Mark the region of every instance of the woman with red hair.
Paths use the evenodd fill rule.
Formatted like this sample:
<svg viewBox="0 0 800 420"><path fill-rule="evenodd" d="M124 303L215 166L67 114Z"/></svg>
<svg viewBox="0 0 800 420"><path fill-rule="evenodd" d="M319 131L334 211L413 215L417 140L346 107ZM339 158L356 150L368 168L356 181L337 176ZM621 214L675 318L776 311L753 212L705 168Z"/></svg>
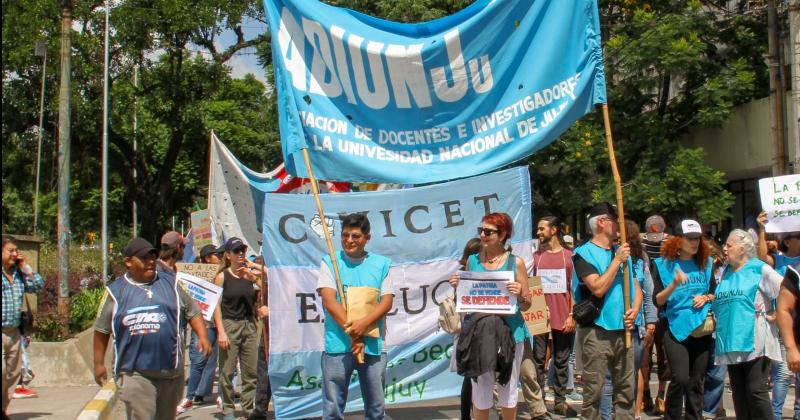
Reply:
<svg viewBox="0 0 800 420"><path fill-rule="evenodd" d="M684 220L676 229L675 235L666 240L662 247L661 256L654 261L657 269L652 272L656 304L661 307L668 323L668 330L664 337L664 345L672 375L666 398L665 419L682 419L685 405L685 418L690 419L701 419L703 406L703 383L712 343L711 333L713 329L703 328L713 300L713 264L710 247L703 238L699 223L693 220Z"/></svg>
<svg viewBox="0 0 800 420"><path fill-rule="evenodd" d="M515 344L513 364L509 381L505 384L497 383L498 399L497 406L501 408L503 419L515 419L518 396L519 371L523 356L524 341L530 339L530 334L521 315L521 310L529 310L531 302L529 294L527 270L523 259L512 254L506 244L512 234L513 222L507 213L491 213L483 217L478 233L481 243L480 252L469 256L464 270L473 272L514 271L516 280L507 284L508 292L517 297L517 309L513 315L502 316L504 322L509 328ZM494 371L488 371L472 379L473 414L476 420L487 420L493 404L493 390L497 379ZM459 279L457 274L452 275L450 281L451 285L457 286ZM465 319L465 323L470 323L469 319ZM462 326L462 334L466 327Z"/></svg>

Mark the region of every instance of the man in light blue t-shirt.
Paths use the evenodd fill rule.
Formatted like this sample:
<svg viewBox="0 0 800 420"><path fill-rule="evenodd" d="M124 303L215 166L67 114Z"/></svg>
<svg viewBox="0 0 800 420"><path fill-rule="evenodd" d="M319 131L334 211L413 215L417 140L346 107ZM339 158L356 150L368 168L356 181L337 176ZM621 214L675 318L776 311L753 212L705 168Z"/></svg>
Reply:
<svg viewBox="0 0 800 420"><path fill-rule="evenodd" d="M362 394L366 419L383 419L385 414L384 388L387 357L384 344L385 330L385 316L393 305L394 292L392 282L388 275L391 263L387 257L365 251L365 247L370 239L370 222L364 214L352 214L342 217L341 250L336 253L336 263L345 295L350 287L368 287L379 291L377 307L365 317L348 323L347 314L342 304L333 275L335 271L330 256L325 256L321 264L317 287L322 300L325 313L325 350L322 356L323 385L323 419L343 419L350 380L354 369L358 372L358 378ZM378 323L380 334L375 338L364 335L373 323ZM358 363L356 357L359 353L364 355L364 363Z"/></svg>

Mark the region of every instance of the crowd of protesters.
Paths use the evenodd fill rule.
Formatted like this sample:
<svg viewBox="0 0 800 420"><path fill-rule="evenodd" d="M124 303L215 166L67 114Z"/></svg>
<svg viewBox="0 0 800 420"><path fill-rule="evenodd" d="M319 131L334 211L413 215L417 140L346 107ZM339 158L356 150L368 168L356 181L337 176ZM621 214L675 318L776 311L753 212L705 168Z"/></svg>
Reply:
<svg viewBox="0 0 800 420"><path fill-rule="evenodd" d="M537 220L533 256L514 255L507 243L515 227L507 213L489 213L482 219L477 236L467 242L461 262L462 271L514 273L506 292L516 297L516 313L509 315L474 313L462 315L450 367L464 377L461 393L461 418L488 419L493 406L504 419L517 418L519 387L532 419L549 419L551 414L590 419L637 419L644 411L670 419L714 418L725 414L721 401L726 374L732 391L737 419L780 419L786 395L800 372L800 326L794 319L799 305L800 231L773 236L765 234L766 214L759 215L757 231L732 230L721 246L694 219L679 220L671 229L660 215L647 218L642 234L637 223L627 220L625 241L621 241L617 211L609 202L592 205L586 220L589 237L579 245L556 216ZM142 238L133 238L123 252L126 272L109 284L94 327L95 379L100 385L109 379L104 355L112 337L116 357L113 374L129 419L168 419L211 401L215 379L219 385L217 403L225 420L234 418L236 400L251 419L266 419L271 396L265 336L261 334L268 316L265 267L247 258L247 247L238 237L200 249L198 262L219 266L213 282L223 290L211 322L204 320L198 306L176 277L187 241L178 231L163 234L158 249ZM357 370L366 419L385 418L384 390L387 361L384 317L392 309L395 290L389 274L390 258L367 251L371 225L364 214L342 215L341 249L334 259L323 256L317 286L325 314L325 350L322 357L322 406L324 419L342 419L345 411L351 375ZM23 342L30 315L23 295L41 290L43 280L25 261L12 237L3 236L3 417L23 373ZM542 279L550 332L533 336L522 318L532 301L525 259L533 261L531 273ZM352 292L373 290L374 305L355 320L339 293L343 289ZM656 369L659 384L654 399L649 380ZM187 342L189 357L188 382L183 369ZM548 388L554 393L551 411L545 403ZM449 277L454 289L461 279L456 272ZM581 404L578 412L568 404Z"/></svg>

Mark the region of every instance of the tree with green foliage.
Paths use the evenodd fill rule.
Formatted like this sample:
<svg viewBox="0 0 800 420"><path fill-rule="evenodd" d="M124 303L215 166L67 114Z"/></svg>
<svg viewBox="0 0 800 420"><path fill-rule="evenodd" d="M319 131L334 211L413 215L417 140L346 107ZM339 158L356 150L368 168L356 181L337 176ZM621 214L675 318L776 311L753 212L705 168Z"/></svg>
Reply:
<svg viewBox="0 0 800 420"><path fill-rule="evenodd" d="M277 130L264 130L275 116L265 85L251 76L236 80L231 75L230 59L237 53L267 42L268 33L246 39L242 21L262 18L261 2L146 0L116 1L111 11L109 163L109 218L112 234L129 237L132 201L138 202L141 235L153 241L167 227L172 214L184 219L197 205L204 207L210 130L216 130L246 164L256 168L273 168L280 160ZM58 85L59 3L48 0L22 2L3 1L3 74L3 230L24 233L31 231L36 132L41 64L32 53L37 39L46 40L48 51L46 104L40 206L41 234L47 238L55 232L55 141ZM104 3L77 0L73 2L72 134L72 166L71 201L73 238L81 241L86 233L99 230L102 117ZM229 30L237 37L232 46L219 46L219 36ZM138 68L139 80L134 84L134 70ZM133 126L134 113L138 116L136 131ZM134 138L139 146L134 154Z"/></svg>
<svg viewBox="0 0 800 420"><path fill-rule="evenodd" d="M254 169L271 169L281 161L276 96L255 78L233 79L230 59L247 48L255 48L271 79L271 51L268 32L247 39L241 23L248 19L264 21L260 1L119 0L112 10L109 218L112 234L127 236L131 220L130 203L139 203L142 236L155 240L175 213L185 218L192 209L205 205L209 131L214 129L243 162ZM671 217L694 216L707 223L723 219L732 203L723 175L704 164L702 151L682 149L679 140L691 127L720 124L734 106L767 94L767 70L762 58L766 49L765 14L743 12L744 0L727 9L730 1L668 0L649 2L638 0L600 0L609 100L618 159L626 196L626 209L636 220L655 211ZM40 221L45 236L55 229L55 127L58 68L58 2L33 0L22 3L3 0L3 216L3 230L30 231L39 83L42 65L32 53L36 40L47 40L48 59ZM103 4L75 0L73 34L72 230L74 239L99 228L99 206L103 31ZM614 199L600 112L585 117L549 146L527 160L531 164L536 211L575 216L596 199ZM400 22L427 21L454 13L472 3L468 0L327 0L331 3ZM219 45L219 37L226 31L237 39L229 46ZM139 67L139 84L132 82L135 67ZM138 130L133 130L133 113L138 114ZM134 137L139 145L133 153Z"/></svg>

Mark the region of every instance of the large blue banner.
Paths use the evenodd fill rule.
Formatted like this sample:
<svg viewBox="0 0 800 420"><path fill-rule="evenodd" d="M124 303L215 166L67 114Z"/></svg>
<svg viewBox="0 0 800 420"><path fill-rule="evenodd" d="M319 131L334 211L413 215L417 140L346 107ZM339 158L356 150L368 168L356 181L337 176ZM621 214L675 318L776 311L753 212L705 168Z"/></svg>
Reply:
<svg viewBox="0 0 800 420"><path fill-rule="evenodd" d="M387 316L388 365L384 392L387 404L417 402L458 395L462 379L448 368L454 353L452 336L437 330L438 305L446 295L453 292L447 280L456 269L465 243L475 236L482 217L489 212L507 212L515 225L509 243L516 254L532 265L532 224L530 184L527 166L432 186L381 192L329 194L321 196L335 247L340 250L340 213L366 212L372 228L367 250L389 257L392 261L390 274L396 294L393 307ZM324 315L316 287L319 265L327 250L323 230L311 195L265 194L263 254L268 268L270 320L270 362L269 371L277 418L320 417L322 404L321 354L324 347ZM349 389L348 412L363 408L358 382L353 380Z"/></svg>
<svg viewBox="0 0 800 420"><path fill-rule="evenodd" d="M481 0L453 15L421 24L405 24L386 21L311 0L264 0L272 38L273 61L278 98L282 147L287 170L297 176L307 177L301 149L307 148L316 177L328 180L422 184L486 173L523 158L548 145L578 119L592 110L595 104L606 102L597 0Z"/></svg>

